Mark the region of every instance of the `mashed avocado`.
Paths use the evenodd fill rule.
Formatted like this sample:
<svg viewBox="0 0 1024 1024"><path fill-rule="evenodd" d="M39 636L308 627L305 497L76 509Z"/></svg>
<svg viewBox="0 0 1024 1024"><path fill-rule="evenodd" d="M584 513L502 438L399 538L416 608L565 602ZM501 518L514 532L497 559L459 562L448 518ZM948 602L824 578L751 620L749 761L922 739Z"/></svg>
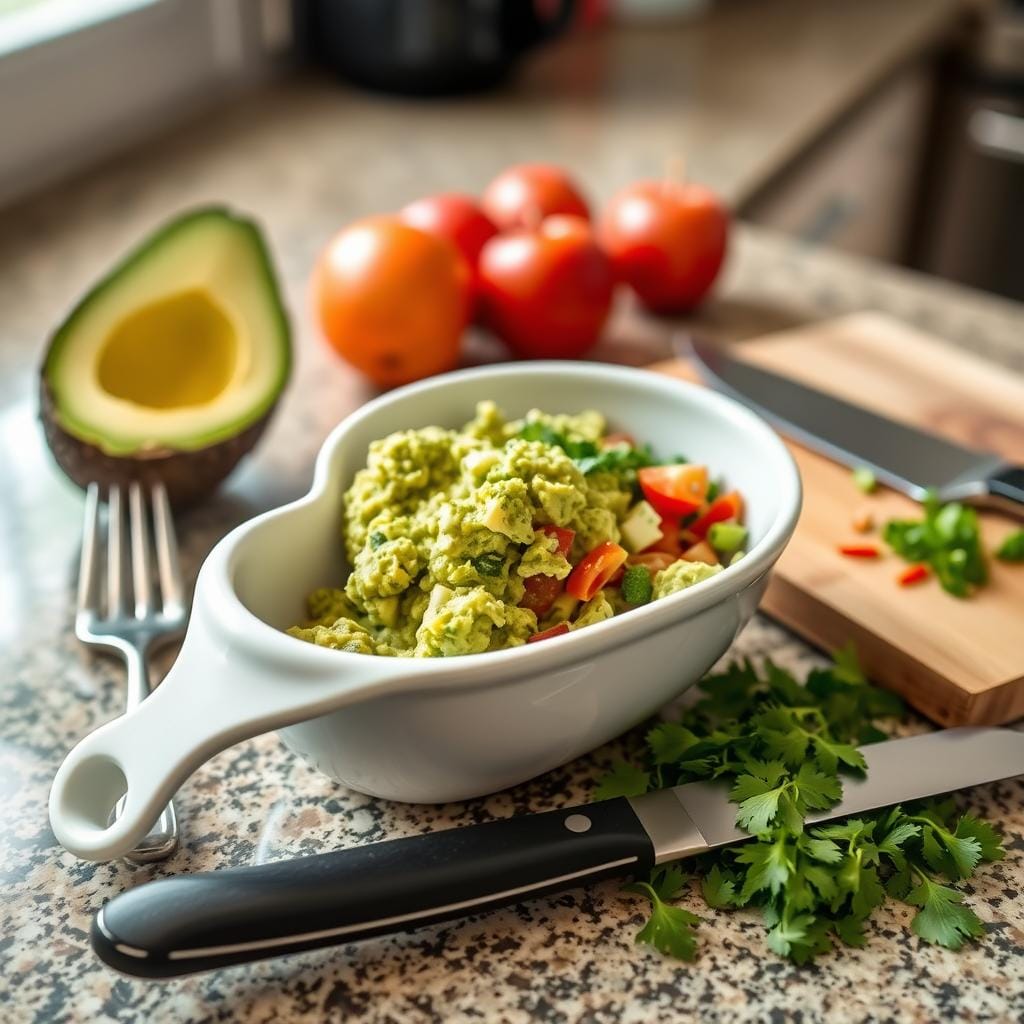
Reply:
<svg viewBox="0 0 1024 1024"><path fill-rule="evenodd" d="M621 524L637 502L635 458L598 459L606 422L598 412L554 416L535 411L522 420L507 422L493 402L481 402L473 420L458 431L432 427L398 432L371 444L366 467L358 472L344 499L343 541L351 571L344 588L318 588L308 599L309 622L287 630L291 635L319 645L360 653L397 656L442 657L520 646L539 629L537 616L524 597L534 581L564 581L586 554L602 542L619 542ZM624 608L616 593L601 591L582 604L563 593L542 616L545 625L566 620L573 630L609 618ZM655 598L689 586L717 572L720 567L681 561L655 575ZM562 550L558 538L572 531Z"/></svg>

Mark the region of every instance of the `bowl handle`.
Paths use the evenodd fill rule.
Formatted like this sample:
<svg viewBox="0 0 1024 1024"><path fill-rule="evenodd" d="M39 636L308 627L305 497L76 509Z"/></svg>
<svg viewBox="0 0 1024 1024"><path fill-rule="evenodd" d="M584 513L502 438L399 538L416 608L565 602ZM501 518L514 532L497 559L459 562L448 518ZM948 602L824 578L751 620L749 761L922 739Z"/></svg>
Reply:
<svg viewBox="0 0 1024 1024"><path fill-rule="evenodd" d="M218 643L194 616L178 659L157 689L135 709L93 731L73 748L56 773L49 799L49 819L58 842L77 857L94 862L112 859L129 852L146 834L179 787L197 767L216 754L241 740L363 700L388 678L391 659L365 659L365 670L347 679L341 657L295 676L293 657L273 658ZM110 820L121 796L126 798L115 821Z"/></svg>

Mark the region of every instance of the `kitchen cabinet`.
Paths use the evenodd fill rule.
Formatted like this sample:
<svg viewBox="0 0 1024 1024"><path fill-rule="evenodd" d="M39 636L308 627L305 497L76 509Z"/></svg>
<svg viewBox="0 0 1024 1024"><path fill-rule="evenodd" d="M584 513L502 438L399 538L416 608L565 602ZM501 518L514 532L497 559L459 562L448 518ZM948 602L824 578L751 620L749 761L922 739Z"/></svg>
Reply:
<svg viewBox="0 0 1024 1024"><path fill-rule="evenodd" d="M921 60L897 73L828 132L799 162L756 193L741 212L753 222L786 232L812 244L829 246L895 263L904 259L926 138L932 87L930 65Z"/></svg>

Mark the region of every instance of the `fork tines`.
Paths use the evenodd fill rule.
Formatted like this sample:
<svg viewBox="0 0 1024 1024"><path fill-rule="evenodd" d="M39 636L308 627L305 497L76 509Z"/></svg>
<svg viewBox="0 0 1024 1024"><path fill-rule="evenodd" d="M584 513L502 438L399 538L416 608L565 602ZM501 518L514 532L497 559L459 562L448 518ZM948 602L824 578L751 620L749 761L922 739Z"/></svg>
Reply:
<svg viewBox="0 0 1024 1024"><path fill-rule="evenodd" d="M185 613L184 589L180 570L176 538L166 488L159 482L148 486L138 481L130 481L126 491L121 485L111 484L106 492L106 574L102 573L101 489L98 483L90 483L86 496L78 591L78 615L93 620L144 620L163 616L177 619Z"/></svg>

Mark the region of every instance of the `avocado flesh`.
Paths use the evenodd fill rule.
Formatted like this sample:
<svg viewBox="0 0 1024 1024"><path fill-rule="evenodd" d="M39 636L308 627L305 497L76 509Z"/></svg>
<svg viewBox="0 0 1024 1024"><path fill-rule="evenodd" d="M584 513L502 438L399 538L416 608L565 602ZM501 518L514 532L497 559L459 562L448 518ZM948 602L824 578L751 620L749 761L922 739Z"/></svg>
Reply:
<svg viewBox="0 0 1024 1024"><path fill-rule="evenodd" d="M252 223L221 208L206 208L181 216L151 237L84 297L53 336L41 371L41 413L47 438L60 466L79 484L164 479L173 500L190 502L215 487L257 440L287 380L291 364L290 331L269 259L258 229Z"/></svg>

